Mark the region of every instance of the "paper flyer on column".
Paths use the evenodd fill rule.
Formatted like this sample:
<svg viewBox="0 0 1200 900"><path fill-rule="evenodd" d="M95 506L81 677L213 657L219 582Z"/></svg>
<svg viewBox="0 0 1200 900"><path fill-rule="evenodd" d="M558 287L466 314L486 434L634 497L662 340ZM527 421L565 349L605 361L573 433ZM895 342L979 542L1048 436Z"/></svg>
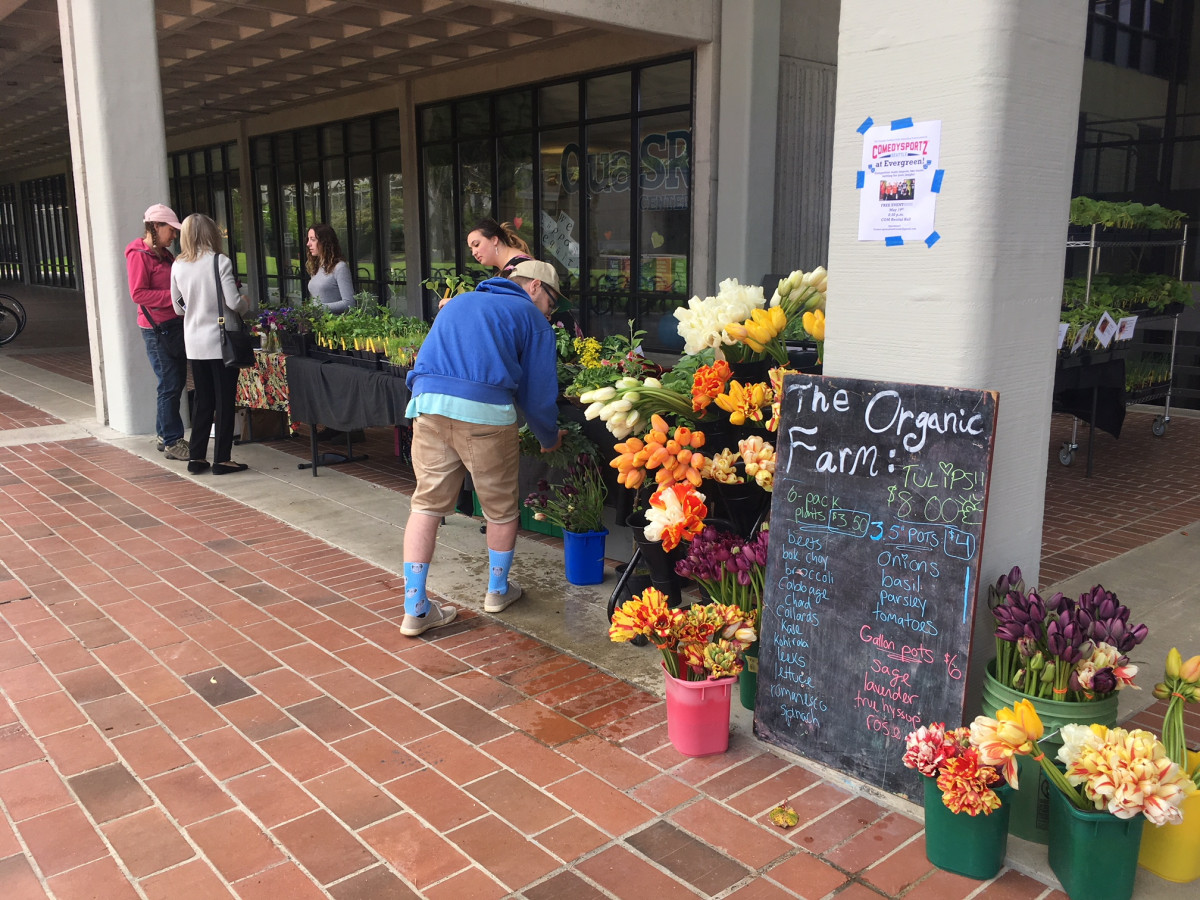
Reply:
<svg viewBox="0 0 1200 900"><path fill-rule="evenodd" d="M926 239L934 230L936 195L933 186L939 158L941 121L928 121L897 129L887 125L871 126L864 134L862 169L864 175L860 198L859 241L879 241L899 237L906 242Z"/></svg>

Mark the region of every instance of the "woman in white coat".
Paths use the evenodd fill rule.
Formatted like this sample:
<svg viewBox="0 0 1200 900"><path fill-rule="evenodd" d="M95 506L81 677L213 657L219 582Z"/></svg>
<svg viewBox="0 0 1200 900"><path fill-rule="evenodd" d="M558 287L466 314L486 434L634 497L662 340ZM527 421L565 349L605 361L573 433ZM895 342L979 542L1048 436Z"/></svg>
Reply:
<svg viewBox="0 0 1200 900"><path fill-rule="evenodd" d="M236 391L239 369L225 367L222 357L221 318L231 310L241 314L249 309L249 300L240 295L230 259L220 252L221 238L216 223L204 214L193 214L184 219L180 233L181 251L171 270L171 294L174 307L184 317L184 338L195 390L188 469L192 474L208 470L207 452L210 435L215 422L215 443L212 466L213 474L220 475L246 470L246 464L231 462Z"/></svg>

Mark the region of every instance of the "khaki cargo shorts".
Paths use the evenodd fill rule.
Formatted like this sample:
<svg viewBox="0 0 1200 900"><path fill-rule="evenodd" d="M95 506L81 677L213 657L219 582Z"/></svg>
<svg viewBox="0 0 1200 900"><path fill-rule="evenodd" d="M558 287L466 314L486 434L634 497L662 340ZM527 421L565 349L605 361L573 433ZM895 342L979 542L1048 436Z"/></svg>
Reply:
<svg viewBox="0 0 1200 900"><path fill-rule="evenodd" d="M518 440L518 425L488 425L465 422L439 415L422 414L414 420L411 457L417 484L411 499L411 511L443 517L454 512L465 476L469 472L486 521L501 524L519 519L518 482L519 451Z"/></svg>

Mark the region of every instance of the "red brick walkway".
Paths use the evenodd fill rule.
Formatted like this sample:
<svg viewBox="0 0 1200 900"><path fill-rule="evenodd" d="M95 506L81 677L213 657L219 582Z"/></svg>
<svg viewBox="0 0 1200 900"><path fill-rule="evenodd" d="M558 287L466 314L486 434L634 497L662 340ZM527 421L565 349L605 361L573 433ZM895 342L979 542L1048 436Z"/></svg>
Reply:
<svg viewBox="0 0 1200 900"><path fill-rule="evenodd" d="M922 898L961 898L980 885L934 869L925 861L919 823L833 785L736 735L728 754L696 761L680 756L667 741L661 700L465 609L460 623L417 642L398 636L399 584L391 574L140 458L91 440L0 449L0 691L0 897L16 898L415 897L821 897L835 890L844 900L904 894L914 886ZM1044 885L1010 870L976 897L1035 898L1048 893ZM801 826L785 833L768 824L764 813L785 798L800 812Z"/></svg>
<svg viewBox="0 0 1200 900"><path fill-rule="evenodd" d="M1011 869L987 886L934 869L926 862L920 823L779 758L751 738L736 734L728 754L700 760L682 758L667 741L661 700L467 609L455 625L416 642L398 635L401 588L395 575L160 467L97 441L0 448L0 898L146 897L527 898L731 897L740 900L835 896L841 900L989 898L1063 900L1064 894ZM1200 518L1199 422L1177 416L1166 439L1149 437L1148 417L1131 414L1120 442L1098 436L1095 478L1084 481L1082 459L1066 470L1050 447L1043 582L1062 577ZM340 469L402 492L412 479L390 454L390 430L368 431L371 461ZM0 428L51 424L43 414L0 393ZM801 825L787 832L768 824L766 812L784 799L800 813ZM1131 477L1124 449L1172 473ZM294 438L280 445L302 457L307 440ZM1056 440L1071 420L1055 418ZM1111 502L1118 486L1129 502Z"/></svg>

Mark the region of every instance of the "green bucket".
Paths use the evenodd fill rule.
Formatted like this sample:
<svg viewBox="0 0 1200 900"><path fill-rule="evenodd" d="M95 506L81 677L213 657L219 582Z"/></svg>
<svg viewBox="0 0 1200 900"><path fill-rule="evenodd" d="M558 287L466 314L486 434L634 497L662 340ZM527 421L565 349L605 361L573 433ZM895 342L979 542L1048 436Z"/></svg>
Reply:
<svg viewBox="0 0 1200 900"><path fill-rule="evenodd" d="M739 675L739 698L743 708L753 711L755 707L757 688L758 654L758 645L756 641L744 650L745 661L745 667Z"/></svg>
<svg viewBox="0 0 1200 900"><path fill-rule="evenodd" d="M924 777L925 838L926 858L938 868L973 879L986 880L994 877L1002 866L1006 855L1011 803L1014 792L1003 782L994 788L1001 799L1001 807L988 815L971 816L965 813L954 813L943 804L941 790L937 787L936 778Z"/></svg>
<svg viewBox="0 0 1200 900"><path fill-rule="evenodd" d="M1071 900L1130 900L1133 893L1145 818L1140 814L1128 819L1121 819L1107 812L1095 811L1082 811L1074 807L1061 791L1055 788L1051 791L1050 810L1050 834L1048 857L1051 868Z"/></svg>
<svg viewBox="0 0 1200 900"><path fill-rule="evenodd" d="M1030 700L1043 724L1046 735L1054 734L1040 742L1043 749L1052 759L1062 745L1056 733L1063 725L1075 723L1088 725L1099 724L1111 727L1117 725L1118 697L1116 693L1098 701L1067 702L1035 698L1007 686L994 679L994 660L988 664L982 695L983 714L993 718L998 709L1012 706L1020 700ZM1019 757L1018 762L1019 790L1014 794L1010 819L1010 833L1020 838L1041 844L1048 844L1051 787L1038 763L1027 757Z"/></svg>

